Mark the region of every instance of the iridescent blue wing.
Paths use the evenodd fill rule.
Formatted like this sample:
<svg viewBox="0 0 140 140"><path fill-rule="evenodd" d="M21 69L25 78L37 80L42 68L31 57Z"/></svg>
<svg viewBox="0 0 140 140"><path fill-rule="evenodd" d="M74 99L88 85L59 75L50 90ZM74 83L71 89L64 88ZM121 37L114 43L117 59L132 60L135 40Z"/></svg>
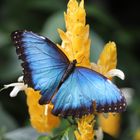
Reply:
<svg viewBox="0 0 140 140"><path fill-rule="evenodd" d="M94 109L94 105L92 104L96 104L96 111L99 112L121 112L125 110L126 106L126 102L121 92L110 80L98 73L92 70L82 67L76 67L74 71L64 83L60 88L54 97L53 96L52 102L54 105L53 114L58 115L64 116L69 116L69 115L73 116L80 117L86 114L90 114L93 113Z"/></svg>
<svg viewBox="0 0 140 140"><path fill-rule="evenodd" d="M24 69L23 71L24 75L24 82L28 84L28 86L32 87L36 90L37 90L41 91L42 97L40 101L40 105L41 104L49 103L54 93L57 88L62 76L64 73L69 64L69 60L68 59L62 51L52 42L48 39L42 36L40 36L30 31L16 31L11 34L11 36L13 41L16 47L16 50L19 57L23 62L22 65Z"/></svg>

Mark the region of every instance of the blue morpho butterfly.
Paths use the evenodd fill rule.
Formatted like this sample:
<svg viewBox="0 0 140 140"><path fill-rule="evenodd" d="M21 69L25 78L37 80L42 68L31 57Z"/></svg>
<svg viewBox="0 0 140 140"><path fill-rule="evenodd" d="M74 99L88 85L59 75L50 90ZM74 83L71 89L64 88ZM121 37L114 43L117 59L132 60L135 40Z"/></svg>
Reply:
<svg viewBox="0 0 140 140"><path fill-rule="evenodd" d="M126 101L120 90L108 79L102 75L92 70L85 67L76 66L77 61L73 60L71 63L65 54L52 42L48 39L42 36L36 34L30 31L24 31L16 31L11 34L12 39L16 47L16 50L19 57L23 62L22 64L24 76L24 81L28 86L40 91L42 96L38 103L42 104L47 104L51 102L53 103L54 107L52 111L53 115L58 115L64 117L71 116L79 118L86 114L90 114L94 111L101 112L123 112L126 108ZM96 108L92 105L96 103Z"/></svg>

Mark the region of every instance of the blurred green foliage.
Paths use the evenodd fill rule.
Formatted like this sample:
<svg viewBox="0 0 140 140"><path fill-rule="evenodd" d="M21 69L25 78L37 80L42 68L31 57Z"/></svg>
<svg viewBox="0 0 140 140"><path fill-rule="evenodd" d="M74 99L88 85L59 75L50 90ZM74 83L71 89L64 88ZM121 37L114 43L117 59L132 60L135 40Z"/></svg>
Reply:
<svg viewBox="0 0 140 140"><path fill-rule="evenodd" d="M140 72L140 57L139 53L140 35L140 30L139 23L140 18L136 16L138 16L138 4L133 2L131 3L128 2L124 4L121 0L116 1L106 0L88 0L90 1L85 1L85 5L87 13L87 23L90 24L90 35L92 43L91 48L91 60L96 62L104 44L110 41L115 41L117 45L118 49L118 68L124 71L126 77L125 81L117 80L117 84L121 87L132 87L135 92L132 104L130 105L125 113L123 113L122 124L122 130L119 139L124 140L132 139L133 135L134 135L137 128L140 127ZM57 32L57 28L65 29L63 15L64 11L66 11L66 7L68 0L50 0L11 0L13 1L5 0L1 0L0 3L0 88L2 88L4 84L15 82L17 78L21 75L22 68L20 67L20 63L15 52L15 49L10 39L10 33L15 30L20 29L24 29L31 30L46 36L56 43L60 43L60 39ZM26 104L24 95L17 95L19 96L11 100L8 96L11 89L9 89L1 92L0 103L3 109L0 112L0 129L3 129L2 122L7 122L5 125L7 131L13 129L20 126L24 126L28 124L28 116Z"/></svg>

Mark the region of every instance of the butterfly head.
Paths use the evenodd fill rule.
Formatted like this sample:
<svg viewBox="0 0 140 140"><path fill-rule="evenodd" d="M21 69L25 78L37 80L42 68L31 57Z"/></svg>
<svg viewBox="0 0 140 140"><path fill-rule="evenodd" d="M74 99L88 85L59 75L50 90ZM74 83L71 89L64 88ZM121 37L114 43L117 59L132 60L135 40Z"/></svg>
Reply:
<svg viewBox="0 0 140 140"><path fill-rule="evenodd" d="M75 65L77 64L77 60L75 59L71 62Z"/></svg>

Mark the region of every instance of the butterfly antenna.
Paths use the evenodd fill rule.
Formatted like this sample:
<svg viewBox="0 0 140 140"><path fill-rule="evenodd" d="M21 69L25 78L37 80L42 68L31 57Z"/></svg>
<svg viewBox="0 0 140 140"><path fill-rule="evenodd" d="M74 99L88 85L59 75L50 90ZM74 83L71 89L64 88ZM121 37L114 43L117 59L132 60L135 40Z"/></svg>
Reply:
<svg viewBox="0 0 140 140"><path fill-rule="evenodd" d="M84 56L79 63L76 64L81 64L84 59L89 60ZM78 59L83 56L81 54L81 56L76 59Z"/></svg>

